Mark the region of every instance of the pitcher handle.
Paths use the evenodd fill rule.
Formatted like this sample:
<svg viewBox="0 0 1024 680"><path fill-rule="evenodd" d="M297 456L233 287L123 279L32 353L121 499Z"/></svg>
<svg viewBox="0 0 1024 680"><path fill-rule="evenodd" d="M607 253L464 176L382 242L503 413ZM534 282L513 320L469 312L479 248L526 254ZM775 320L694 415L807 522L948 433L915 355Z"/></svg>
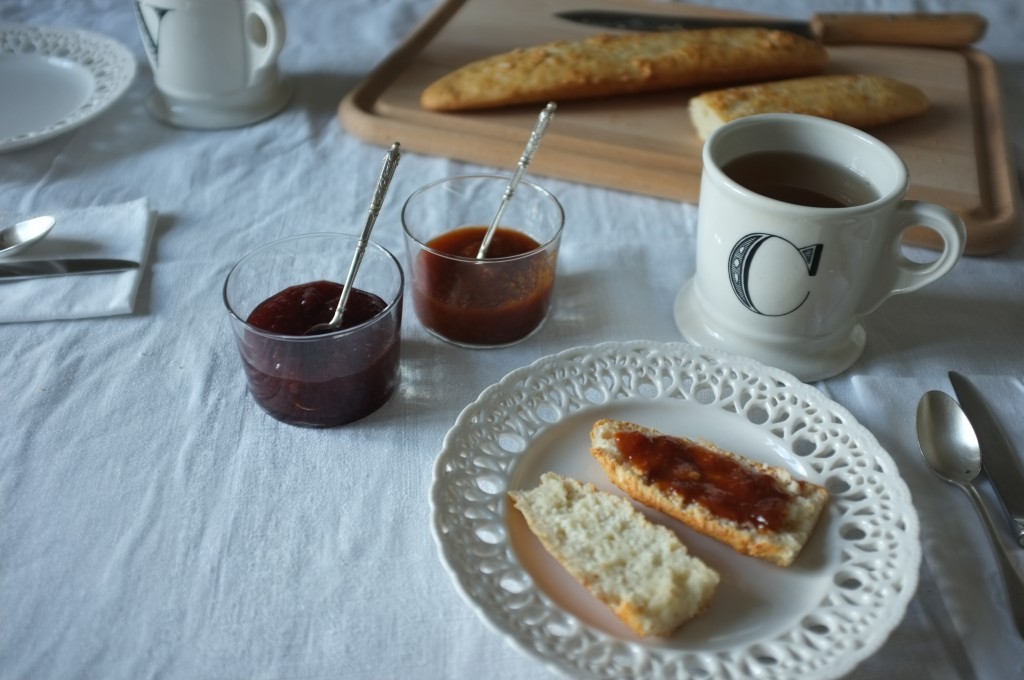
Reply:
<svg viewBox="0 0 1024 680"><path fill-rule="evenodd" d="M273 0L244 0L246 41L250 51L250 62L249 85L253 84L260 79L260 75L267 69L275 65L276 61L284 46L286 35L285 23L279 8ZM255 28L254 21L260 23L260 29Z"/></svg>

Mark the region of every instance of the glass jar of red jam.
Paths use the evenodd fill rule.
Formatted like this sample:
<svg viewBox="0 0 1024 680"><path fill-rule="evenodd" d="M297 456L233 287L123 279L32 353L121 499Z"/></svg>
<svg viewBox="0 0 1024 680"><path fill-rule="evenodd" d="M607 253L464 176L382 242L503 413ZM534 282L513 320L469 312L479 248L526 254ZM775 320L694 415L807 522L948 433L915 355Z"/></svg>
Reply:
<svg viewBox="0 0 1024 680"><path fill-rule="evenodd" d="M298 426L331 427L350 423L374 413L391 398L399 383L400 335L404 279L401 267L390 251L369 242L338 330L309 334L314 325L331 320L344 287L335 280L344 275L359 237L340 234L311 234L284 239L254 251L233 267L225 283L224 296L249 389L256 403L277 420Z"/></svg>
<svg viewBox="0 0 1024 680"><path fill-rule="evenodd" d="M428 331L446 341L465 347L500 347L520 342L535 332L547 318L551 307L564 214L558 199L542 188L525 180L518 185L483 259L476 257L482 240L503 199L510 177L481 175L446 178L427 185L411 195L401 211L408 252L412 300L418 319Z"/></svg>

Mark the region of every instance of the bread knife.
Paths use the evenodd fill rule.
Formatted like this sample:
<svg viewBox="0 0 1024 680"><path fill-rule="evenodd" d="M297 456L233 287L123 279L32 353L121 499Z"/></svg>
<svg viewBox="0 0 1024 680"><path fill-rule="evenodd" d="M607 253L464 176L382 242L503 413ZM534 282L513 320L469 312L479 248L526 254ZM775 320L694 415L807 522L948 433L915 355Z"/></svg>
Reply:
<svg viewBox="0 0 1024 680"><path fill-rule="evenodd" d="M19 261L0 263L0 280L7 281L59 276L126 271L139 268L139 263L133 261L117 259L103 259L85 258L83 259L62 259Z"/></svg>
<svg viewBox="0 0 1024 680"><path fill-rule="evenodd" d="M578 23L606 28L636 31L656 31L734 27L753 27L772 28L794 33L829 44L878 44L923 46L949 48L967 47L982 38L987 28L987 19L975 13L911 13L897 14L875 13L834 13L813 15L810 21L780 20L754 17L748 18L670 15L639 12L596 10L575 10L555 13L557 17Z"/></svg>
<svg viewBox="0 0 1024 680"><path fill-rule="evenodd" d="M1024 548L1024 473L1001 425L977 388L964 375L950 371L949 377L959 402L975 431L981 450L982 466L992 483L1003 506L1010 518L1015 540Z"/></svg>

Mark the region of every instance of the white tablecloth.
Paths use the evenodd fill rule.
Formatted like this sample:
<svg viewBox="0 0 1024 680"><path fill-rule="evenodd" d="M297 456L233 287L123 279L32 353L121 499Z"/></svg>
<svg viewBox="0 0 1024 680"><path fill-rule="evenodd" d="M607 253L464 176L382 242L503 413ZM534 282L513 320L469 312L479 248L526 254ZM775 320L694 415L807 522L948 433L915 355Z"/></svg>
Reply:
<svg viewBox="0 0 1024 680"><path fill-rule="evenodd" d="M315 230L358 231L383 151L345 132L336 120L336 104L431 11L434 3L411 0L281 0L289 34L280 66L295 86L295 99L283 113L260 125L211 133L161 126L145 112L144 101L153 84L129 1L3 0L0 21L89 29L119 39L137 55L139 74L125 97L106 113L72 133L0 157L0 212L30 214L147 199L158 215L148 263L132 314L74 321L0 324L0 678L330 678L515 679L553 677L544 665L512 648L461 600L439 561L430 532L428 497L432 468L445 433L463 407L508 371L569 347L615 340L679 341L670 311L675 292L692 273L696 207L563 181L545 180L568 214L553 316L539 334L515 348L470 353L441 343L425 333L409 307L404 324L401 391L375 415L349 427L319 431L283 426L260 411L247 394L220 294L230 264L265 241ZM893 298L869 319L867 352L851 371L817 385L869 428L898 463L920 512L925 560L918 594L886 645L852 672L850 678L1024 678L1024 643L1012 633L990 550L966 496L933 478L920 461L912 421L917 400L926 389L949 390L947 370L968 374L999 400L1000 416L1024 453L1024 242L999 255L966 259L941 281L915 294ZM974 10L988 15L991 27L980 47L998 60L1015 159L1024 159L1024 24L1018 0L831 0L813 3L815 10ZM406 152L374 238L404 258L398 214L401 200L428 179L473 169L471 165ZM809 11L797 0L765 0L756 9L796 17ZM749 9L749 2L720 0L716 5Z"/></svg>

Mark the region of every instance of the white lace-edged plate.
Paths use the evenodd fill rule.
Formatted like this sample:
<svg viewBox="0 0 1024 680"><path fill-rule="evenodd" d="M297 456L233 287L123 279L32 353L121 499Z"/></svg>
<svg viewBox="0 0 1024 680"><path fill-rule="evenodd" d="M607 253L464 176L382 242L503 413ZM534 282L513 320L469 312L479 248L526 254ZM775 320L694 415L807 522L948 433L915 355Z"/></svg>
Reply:
<svg viewBox="0 0 1024 680"><path fill-rule="evenodd" d="M903 616L917 585L920 554L918 518L893 460L848 411L793 376L750 360L694 346L636 341L570 349L509 373L464 409L445 438L435 469L431 498L433 532L443 562L462 596L491 627L556 671L574 678L766 678L819 680L841 677L879 648ZM741 554L645 507L647 516L676 530L691 551L721 573L722 579L710 608L667 639L639 638L552 559L506 500L507 490L535 486L543 472L553 470L619 494L589 453L589 429L601 417L628 419L673 434L709 441L765 463L782 466L829 489L831 500L810 541L792 566L782 569Z"/></svg>
<svg viewBox="0 0 1024 680"><path fill-rule="evenodd" d="M5 93L0 100L0 152L26 147L52 138L86 123L103 113L125 93L136 73L135 59L127 47L110 38L84 30L20 25L0 25L0 92Z"/></svg>

